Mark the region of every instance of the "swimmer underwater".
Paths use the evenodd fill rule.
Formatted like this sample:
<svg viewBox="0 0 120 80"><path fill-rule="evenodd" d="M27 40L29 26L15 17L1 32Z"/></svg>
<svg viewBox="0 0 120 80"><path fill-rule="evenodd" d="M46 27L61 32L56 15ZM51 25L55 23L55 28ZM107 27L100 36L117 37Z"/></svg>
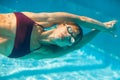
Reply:
<svg viewBox="0 0 120 80"><path fill-rule="evenodd" d="M1 54L8 57L9 58L28 59L32 58L35 59L53 58L61 56L66 54L74 50L79 49L90 41L100 32L105 32L110 33L114 31L115 30L115 26L113 25L117 22L114 20L103 23L94 19L83 16L81 16L69 13L63 12L44 13L44 12L39 13L25 12L13 12L15 13L10 13L0 14L0 54ZM83 35L83 30L81 29L81 25L83 27L89 28L91 31ZM52 28L51 27L53 26L56 25L56 27ZM46 28L50 28L49 30L46 30Z"/></svg>

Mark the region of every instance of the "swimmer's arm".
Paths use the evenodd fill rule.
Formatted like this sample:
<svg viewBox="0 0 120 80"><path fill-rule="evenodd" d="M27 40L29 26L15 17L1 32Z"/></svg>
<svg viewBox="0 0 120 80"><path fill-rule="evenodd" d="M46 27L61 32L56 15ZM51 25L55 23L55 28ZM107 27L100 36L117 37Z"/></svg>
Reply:
<svg viewBox="0 0 120 80"><path fill-rule="evenodd" d="M88 17L82 16L77 15L64 12L60 12L46 13L37 13L23 12L25 14L30 17L34 20L39 24L43 25L45 27L51 27L53 25L66 22L74 22L78 24L83 26L84 27L90 28L93 29L93 28L101 31L108 31L108 32L114 27L112 26L108 26L101 22L94 19ZM114 22L115 24L115 21Z"/></svg>

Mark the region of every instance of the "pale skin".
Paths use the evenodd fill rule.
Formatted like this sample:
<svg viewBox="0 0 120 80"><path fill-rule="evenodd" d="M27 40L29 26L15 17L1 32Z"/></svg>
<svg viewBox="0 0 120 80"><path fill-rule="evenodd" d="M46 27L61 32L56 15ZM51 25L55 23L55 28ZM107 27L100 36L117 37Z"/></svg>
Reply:
<svg viewBox="0 0 120 80"><path fill-rule="evenodd" d="M115 29L114 25L116 22L115 20L108 22L103 23L94 19L83 16L80 16L64 12L45 13L39 13L25 12L21 12L25 15L30 18L38 24L39 24L45 27L45 28L53 26L53 25L62 23L67 22L73 22L78 24L82 26L88 28L93 29L95 30L92 30L88 33L84 35L83 39L80 41L79 41L77 45L71 46L70 47L66 49L67 48L53 46L49 45L44 46L41 44L55 44L58 46L64 46L69 44L67 44L63 45L56 41L49 38L52 36L53 39L60 38L64 36L69 36L69 34L68 34L65 26L64 25L60 25L55 29L54 29L47 31L41 33L41 30L36 27L38 26L34 25L31 37L30 48L32 52L32 53L29 54L25 56L21 57L21 59L27 59L32 58L36 59L51 58L58 57L68 53L72 51L80 48L86 44L94 38L100 31L109 33L114 31ZM14 41L16 33L16 15L15 17L14 13L8 13L6 14L0 14L0 53L6 56L10 55L14 45ZM73 27L74 29L74 25L70 25ZM65 32L67 34L62 34ZM57 37L58 36L60 37Z"/></svg>

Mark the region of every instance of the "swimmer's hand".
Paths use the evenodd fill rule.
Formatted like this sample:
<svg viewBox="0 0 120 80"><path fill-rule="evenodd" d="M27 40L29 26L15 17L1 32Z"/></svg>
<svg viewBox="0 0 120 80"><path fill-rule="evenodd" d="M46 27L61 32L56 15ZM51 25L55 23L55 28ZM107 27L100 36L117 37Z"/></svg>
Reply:
<svg viewBox="0 0 120 80"><path fill-rule="evenodd" d="M116 25L115 25L117 21L115 20L111 20L113 21L106 22L104 23L108 29L108 33L110 33L113 37L117 37L118 36L113 33L116 31Z"/></svg>

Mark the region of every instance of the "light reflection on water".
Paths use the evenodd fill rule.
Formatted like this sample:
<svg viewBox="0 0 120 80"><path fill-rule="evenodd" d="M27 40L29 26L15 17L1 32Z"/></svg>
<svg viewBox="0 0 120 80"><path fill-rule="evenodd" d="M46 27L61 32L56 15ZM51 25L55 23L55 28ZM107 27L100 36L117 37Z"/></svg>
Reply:
<svg viewBox="0 0 120 80"><path fill-rule="evenodd" d="M71 80L96 80L96 78L99 80L116 80L120 78L120 65L119 67L120 62L116 60L115 59L110 57L104 53L104 54L97 49L90 47L94 45L88 45L85 47L81 49L83 50L77 50L64 56L57 58L52 59L34 60L30 59L26 60L23 60L9 59L3 56L2 55L0 61L1 59L0 65L1 63L0 70L1 71L0 73L1 77L0 78L2 80L17 80L19 76L19 78L21 80L21 79L24 80L60 80L62 79L69 80L73 79ZM89 50L89 53L85 53L88 52Z"/></svg>

